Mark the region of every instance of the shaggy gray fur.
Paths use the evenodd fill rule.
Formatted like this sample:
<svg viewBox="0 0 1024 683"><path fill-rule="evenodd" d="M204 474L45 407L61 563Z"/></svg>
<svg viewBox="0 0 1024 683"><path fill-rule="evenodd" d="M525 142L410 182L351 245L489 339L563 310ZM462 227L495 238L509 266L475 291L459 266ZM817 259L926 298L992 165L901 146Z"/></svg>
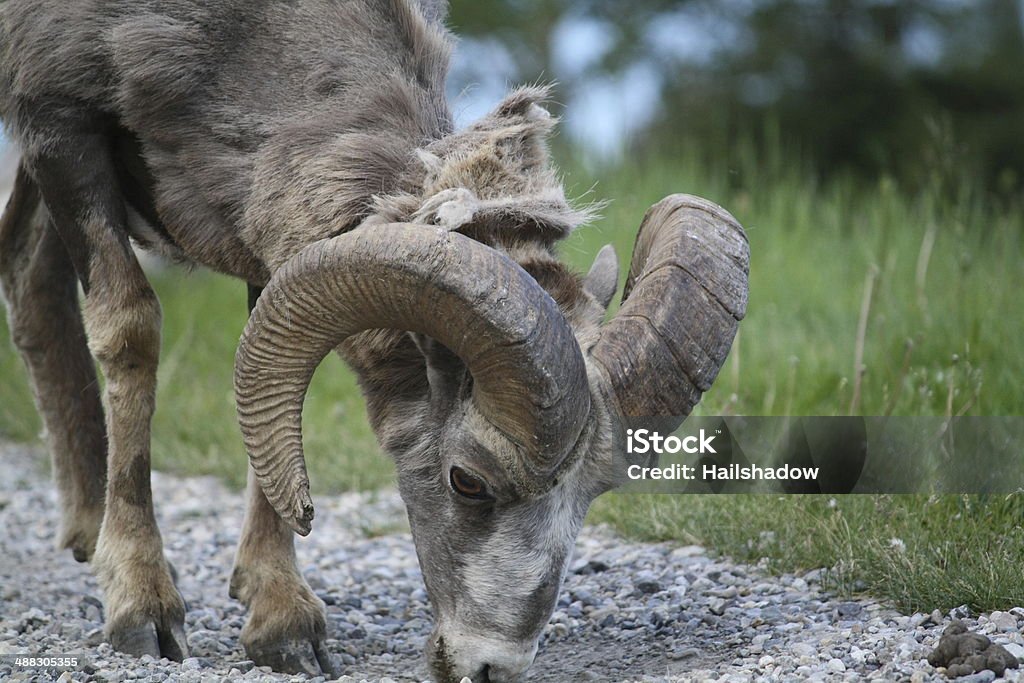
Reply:
<svg viewBox="0 0 1024 683"><path fill-rule="evenodd" d="M451 121L443 91L449 51L449 37L437 21L426 21L403 0L303 1L298 3L239 0L219 2L96 0L11 0L4 3L0 109L6 126L29 160L61 139L64 119L84 107L111 115L111 124L123 126L138 137L155 183L154 195L161 222L189 259L260 284L271 270L297 248L316 239L351 227L366 214L373 196L398 190L401 177L413 159L412 150L451 131ZM430 17L441 17L443 2L426 2ZM50 120L40 121L40 108Z"/></svg>

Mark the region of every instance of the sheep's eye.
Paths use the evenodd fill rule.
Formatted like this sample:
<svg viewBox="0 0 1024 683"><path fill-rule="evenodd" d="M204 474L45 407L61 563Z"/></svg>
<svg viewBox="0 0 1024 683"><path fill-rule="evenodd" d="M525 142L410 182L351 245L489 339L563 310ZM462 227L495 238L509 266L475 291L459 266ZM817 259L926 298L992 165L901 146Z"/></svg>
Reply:
<svg viewBox="0 0 1024 683"><path fill-rule="evenodd" d="M486 500L492 497L488 492L485 482L477 476L471 474L459 467L453 467L450 472L450 484L455 492L464 497L476 500Z"/></svg>

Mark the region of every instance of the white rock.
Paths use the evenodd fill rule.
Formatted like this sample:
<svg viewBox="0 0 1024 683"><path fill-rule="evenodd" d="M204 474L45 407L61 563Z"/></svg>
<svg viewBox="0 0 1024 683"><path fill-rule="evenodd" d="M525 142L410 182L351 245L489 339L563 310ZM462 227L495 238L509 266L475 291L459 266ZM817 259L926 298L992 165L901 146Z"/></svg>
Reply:
<svg viewBox="0 0 1024 683"><path fill-rule="evenodd" d="M1007 632L1018 631L1017 617L1007 612L996 611L991 613L989 620L998 631Z"/></svg>
<svg viewBox="0 0 1024 683"><path fill-rule="evenodd" d="M833 658L828 661L827 666L829 670L838 673L842 673L846 671L846 667L842 660L837 658Z"/></svg>
<svg viewBox="0 0 1024 683"><path fill-rule="evenodd" d="M1020 660L1024 660L1024 645L1016 643L1008 643L1004 645L1005 649L1013 656Z"/></svg>
<svg viewBox="0 0 1024 683"><path fill-rule="evenodd" d="M182 661L181 668L184 670L198 670L202 668L202 665L198 658L190 657L186 658Z"/></svg>
<svg viewBox="0 0 1024 683"><path fill-rule="evenodd" d="M802 657L814 657L817 653L817 649L815 646L808 643L797 643L792 645L790 649L794 655Z"/></svg>

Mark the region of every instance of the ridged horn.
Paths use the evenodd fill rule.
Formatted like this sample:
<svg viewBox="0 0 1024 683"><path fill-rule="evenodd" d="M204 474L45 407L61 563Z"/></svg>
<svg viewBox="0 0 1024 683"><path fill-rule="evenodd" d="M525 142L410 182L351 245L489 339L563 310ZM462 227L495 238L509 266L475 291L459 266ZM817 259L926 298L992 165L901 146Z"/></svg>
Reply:
<svg viewBox="0 0 1024 683"><path fill-rule="evenodd" d="M621 306L615 317L604 326L592 355L605 372L620 415L625 418L652 418L659 430L675 430L712 384L726 358L748 303L749 247L745 233L735 218L722 208L706 200L688 195L671 195L649 209L638 233Z"/></svg>
<svg viewBox="0 0 1024 683"><path fill-rule="evenodd" d="M399 329L422 333L441 342L461 359L473 377L473 401L480 414L517 446L524 469L535 477L554 470L577 440L591 404L584 361L572 331L552 298L520 267L503 254L464 236L424 225L394 224L369 226L307 247L280 268L263 291L246 327L235 358L235 390L239 420L253 470L271 505L299 534L310 532L313 510L302 445L301 408L312 375L323 358L349 336L368 329Z"/></svg>

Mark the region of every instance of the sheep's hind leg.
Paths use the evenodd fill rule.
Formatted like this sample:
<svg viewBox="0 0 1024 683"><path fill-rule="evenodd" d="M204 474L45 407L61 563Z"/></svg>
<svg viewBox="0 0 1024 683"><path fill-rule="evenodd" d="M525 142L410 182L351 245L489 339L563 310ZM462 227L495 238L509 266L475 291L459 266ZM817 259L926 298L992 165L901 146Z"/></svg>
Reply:
<svg viewBox="0 0 1024 683"><path fill-rule="evenodd" d="M48 141L37 150L25 150L28 167L32 170L55 226L69 254L85 292L84 319L88 345L104 374L108 443L108 476L104 517L92 563L104 592L107 637L116 649L128 653L181 660L188 655L183 627L185 607L164 557L161 536L155 520L150 482L150 424L155 402L156 372L159 353L161 316L159 304L129 244L124 203L118 187L106 122L89 112L58 106L40 108L30 120L44 128L28 139ZM60 119L47 117L58 111Z"/></svg>
<svg viewBox="0 0 1024 683"><path fill-rule="evenodd" d="M103 515L106 474L106 439L102 407L92 358L88 350L78 302L78 287L74 269L60 238L52 227L36 187L26 170L21 166L10 201L0 224L0 282L6 299L11 336L28 369L36 404L44 423L62 508L62 523L57 542L59 548L70 548L76 560L86 562L94 553Z"/></svg>
<svg viewBox="0 0 1024 683"><path fill-rule="evenodd" d="M298 570L294 546L294 533L277 514L267 500L250 467L247 490L248 494L246 516L230 586L230 595L249 607L249 615L241 635L241 640L248 656L259 665L269 666L276 671L290 673L304 673L315 676L326 674L333 678L339 676L325 648L326 618L324 604L312 591Z"/></svg>

